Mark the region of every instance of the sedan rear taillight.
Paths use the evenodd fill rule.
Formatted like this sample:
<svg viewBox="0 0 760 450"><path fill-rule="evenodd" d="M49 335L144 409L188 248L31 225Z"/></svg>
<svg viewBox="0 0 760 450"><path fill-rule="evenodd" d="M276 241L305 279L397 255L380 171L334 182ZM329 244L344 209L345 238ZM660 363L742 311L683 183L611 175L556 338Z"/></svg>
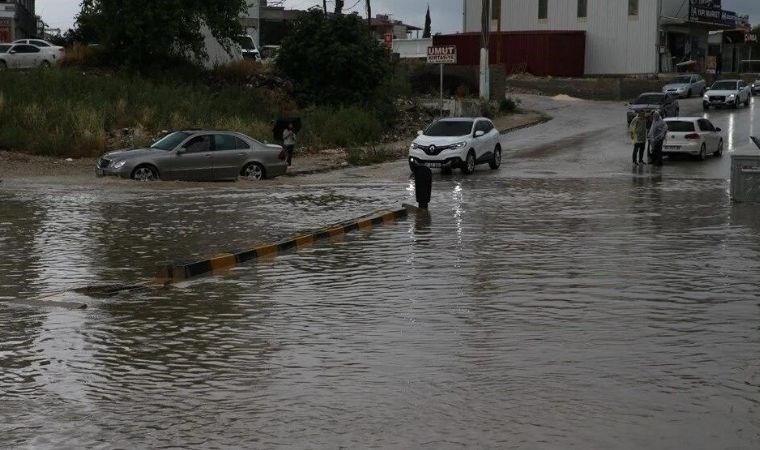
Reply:
<svg viewBox="0 0 760 450"><path fill-rule="evenodd" d="M697 133L693 133L685 135L685 139L692 140L699 140L701 137L701 135Z"/></svg>

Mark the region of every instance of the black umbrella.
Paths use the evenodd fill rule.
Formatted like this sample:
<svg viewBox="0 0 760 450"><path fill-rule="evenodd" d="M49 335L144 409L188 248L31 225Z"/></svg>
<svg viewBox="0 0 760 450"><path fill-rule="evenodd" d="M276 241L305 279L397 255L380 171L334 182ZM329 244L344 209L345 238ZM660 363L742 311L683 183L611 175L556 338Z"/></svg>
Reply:
<svg viewBox="0 0 760 450"><path fill-rule="evenodd" d="M300 132L302 125L301 119L296 117L292 118L282 118L275 121L272 132L275 141L282 141L283 137L284 130L288 128L288 125L292 123L294 132L296 133Z"/></svg>

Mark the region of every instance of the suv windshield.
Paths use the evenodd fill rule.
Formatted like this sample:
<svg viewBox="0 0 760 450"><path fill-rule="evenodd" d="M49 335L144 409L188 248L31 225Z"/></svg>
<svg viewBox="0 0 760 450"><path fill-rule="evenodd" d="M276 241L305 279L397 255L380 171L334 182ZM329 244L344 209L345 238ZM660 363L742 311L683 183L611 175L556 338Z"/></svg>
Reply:
<svg viewBox="0 0 760 450"><path fill-rule="evenodd" d="M191 135L183 132L175 132L168 135L151 145L151 148L156 149L168 151L173 149L188 137Z"/></svg>
<svg viewBox="0 0 760 450"><path fill-rule="evenodd" d="M634 104L640 105L663 104L665 103L665 95L657 95L653 94L651 95L642 95L637 98Z"/></svg>
<svg viewBox="0 0 760 450"><path fill-rule="evenodd" d="M424 133L426 136L439 137L452 137L469 135L472 129L473 123L472 121L438 121L429 126Z"/></svg>
<svg viewBox="0 0 760 450"><path fill-rule="evenodd" d="M730 82L715 82L711 88L713 90L736 90L737 88L737 82L733 81L728 81Z"/></svg>
<svg viewBox="0 0 760 450"><path fill-rule="evenodd" d="M240 36L237 36L237 41L243 50L256 50L253 40L250 36L244 35Z"/></svg>
<svg viewBox="0 0 760 450"><path fill-rule="evenodd" d="M670 81L671 84L681 84L690 83L691 77L689 76L680 76L675 78Z"/></svg>
<svg viewBox="0 0 760 450"><path fill-rule="evenodd" d="M11 47L11 45L0 45L0 53L7 53L8 51Z"/></svg>

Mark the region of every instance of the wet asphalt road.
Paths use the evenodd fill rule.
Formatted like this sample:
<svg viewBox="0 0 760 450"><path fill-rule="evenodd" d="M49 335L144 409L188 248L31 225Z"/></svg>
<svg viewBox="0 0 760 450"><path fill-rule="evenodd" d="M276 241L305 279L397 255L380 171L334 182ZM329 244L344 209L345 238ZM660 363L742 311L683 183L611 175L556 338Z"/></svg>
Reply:
<svg viewBox="0 0 760 450"><path fill-rule="evenodd" d="M510 155L499 172L480 167L474 176L436 174L431 213L236 269L222 276L199 279L173 288L88 300L88 310L20 304L20 300L85 284L138 281L164 262L198 257L271 240L414 198L406 162L267 183L147 186L117 181L100 185L57 184L45 179L0 184L0 446L12 448L153 448L414 448L755 449L760 441L760 304L757 293L760 264L760 211L755 205L734 205L727 196L729 155L760 123L754 109L709 112L710 119L730 134L723 159L668 161L662 169L630 167L623 104L557 101L524 96L524 106L547 109L554 121L503 136ZM682 101L681 112L701 112L698 100Z"/></svg>

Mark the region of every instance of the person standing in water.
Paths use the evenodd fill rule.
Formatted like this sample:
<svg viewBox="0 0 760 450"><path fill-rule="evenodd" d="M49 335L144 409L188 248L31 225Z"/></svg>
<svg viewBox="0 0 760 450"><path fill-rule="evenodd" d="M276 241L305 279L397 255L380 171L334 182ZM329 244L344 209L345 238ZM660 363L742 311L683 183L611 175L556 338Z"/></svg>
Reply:
<svg viewBox="0 0 760 450"><path fill-rule="evenodd" d="M652 124L650 128L648 137L651 143L653 163L656 166L662 166L662 157L663 159L662 151L664 142L667 135L667 125L658 112L654 112Z"/></svg>
<svg viewBox="0 0 760 450"><path fill-rule="evenodd" d="M643 157L646 145L647 135L647 121L644 112L640 111L632 120L629 127L629 131L634 145L632 159L634 165L640 164L644 164Z"/></svg>
<svg viewBox="0 0 760 450"><path fill-rule="evenodd" d="M293 154L296 142L296 133L295 133L292 121L283 132L283 145L287 155L286 163L291 166Z"/></svg>

